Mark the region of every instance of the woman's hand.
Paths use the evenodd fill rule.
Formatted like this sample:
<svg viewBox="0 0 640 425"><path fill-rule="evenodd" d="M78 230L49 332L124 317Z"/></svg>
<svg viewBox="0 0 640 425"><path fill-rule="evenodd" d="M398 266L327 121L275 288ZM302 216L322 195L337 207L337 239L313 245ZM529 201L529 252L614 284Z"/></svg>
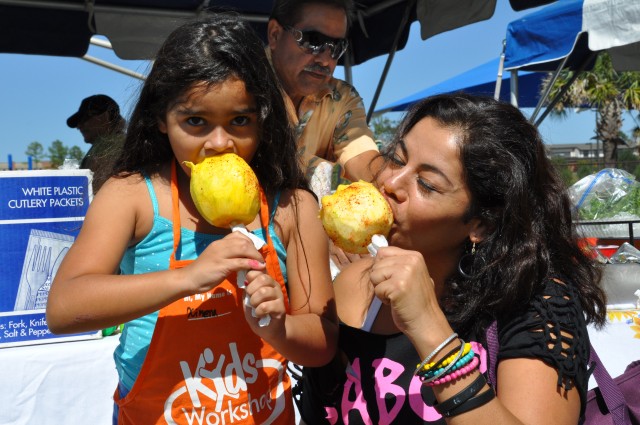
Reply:
<svg viewBox="0 0 640 425"><path fill-rule="evenodd" d="M195 261L183 269L186 274L183 280L188 287L186 291L190 294L207 292L218 285L232 273L242 270L265 270L266 266L263 258L250 239L237 232L232 232L221 239L210 244L198 257Z"/></svg>
<svg viewBox="0 0 640 425"><path fill-rule="evenodd" d="M370 274L370 279L374 287L375 294L382 302L391 306L392 318L397 328L404 333L414 342L424 339L426 334L432 335L436 347L441 341L440 334L450 333L450 327L438 303L433 281L422 256L419 252L406 250L396 247L385 247L380 249L374 259Z"/></svg>

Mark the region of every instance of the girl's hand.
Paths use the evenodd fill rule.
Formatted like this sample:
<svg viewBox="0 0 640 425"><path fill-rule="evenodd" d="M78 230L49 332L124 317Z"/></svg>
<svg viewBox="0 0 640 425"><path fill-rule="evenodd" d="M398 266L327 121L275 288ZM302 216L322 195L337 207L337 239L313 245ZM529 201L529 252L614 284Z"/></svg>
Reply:
<svg viewBox="0 0 640 425"><path fill-rule="evenodd" d="M284 297L279 283L269 275L263 272L254 270L247 273L247 280L245 290L246 299L248 300L249 305L245 305L245 318L254 332L261 337L267 340L283 333L286 314L286 309ZM260 327L258 324L259 319L267 315L271 316L271 320L268 326Z"/></svg>
<svg viewBox="0 0 640 425"><path fill-rule="evenodd" d="M251 240L238 232L232 232L221 239L210 244L198 257L195 261L182 270L187 274L183 280L188 287L186 291L190 294L207 292L222 282L229 274L243 270L265 270L266 266L262 256L255 248Z"/></svg>
<svg viewBox="0 0 640 425"><path fill-rule="evenodd" d="M432 279L422 256L419 252L405 250L395 247L380 248L374 259L370 274L370 279L374 287L375 295L391 307L393 321L399 330L408 335L410 339L424 334L426 330L431 329L442 320L446 320L439 306Z"/></svg>

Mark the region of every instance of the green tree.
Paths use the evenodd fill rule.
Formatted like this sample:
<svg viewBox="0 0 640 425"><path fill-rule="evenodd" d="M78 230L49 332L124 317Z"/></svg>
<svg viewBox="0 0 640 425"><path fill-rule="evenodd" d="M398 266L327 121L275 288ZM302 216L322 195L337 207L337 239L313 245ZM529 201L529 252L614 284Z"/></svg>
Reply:
<svg viewBox="0 0 640 425"><path fill-rule="evenodd" d="M635 175L636 179L636 180L640 182L640 164L636 166L633 173Z"/></svg>
<svg viewBox="0 0 640 425"><path fill-rule="evenodd" d="M54 140L51 145L48 149L48 157L51 163L51 168L58 168L64 163L64 159L68 156L69 148L64 145L60 140Z"/></svg>
<svg viewBox="0 0 640 425"><path fill-rule="evenodd" d="M576 174L578 179L582 179L582 178L595 173L598 171L596 165L589 161L579 161L577 165L578 165L578 167L576 171Z"/></svg>
<svg viewBox="0 0 640 425"><path fill-rule="evenodd" d="M380 148L386 146L392 139L396 132L399 122L397 122L381 115L374 118L371 122L370 126L374 134L376 141Z"/></svg>
<svg viewBox="0 0 640 425"><path fill-rule="evenodd" d="M619 164L618 168L624 169L626 171L633 174L637 165L639 160L638 158L631 149L624 149L619 152Z"/></svg>
<svg viewBox="0 0 640 425"><path fill-rule="evenodd" d="M77 160L79 164L80 163L84 157L85 153L80 147L74 145L69 149L68 153L68 157Z"/></svg>
<svg viewBox="0 0 640 425"><path fill-rule="evenodd" d="M569 187L574 184L577 180L577 178L568 165L566 160L563 158L552 158L551 161L554 166L558 172L560 176L566 187Z"/></svg>
<svg viewBox="0 0 640 425"><path fill-rule="evenodd" d="M553 111L557 115L566 116L566 108L596 108L596 139L602 142L605 168L616 167L618 152L617 147L621 143L620 132L622 125L622 115L625 110L640 110L640 72L619 72L614 69L609 55L605 52L600 52L598 56L594 67L591 71L581 73L556 104ZM563 88L573 76L574 71L562 71L551 87L549 99L553 99L562 92ZM552 78L548 78L540 89L544 93Z"/></svg>
<svg viewBox="0 0 640 425"><path fill-rule="evenodd" d="M27 147L25 154L32 157L36 167L38 166L44 155L44 150L43 145L36 141L32 141Z"/></svg>

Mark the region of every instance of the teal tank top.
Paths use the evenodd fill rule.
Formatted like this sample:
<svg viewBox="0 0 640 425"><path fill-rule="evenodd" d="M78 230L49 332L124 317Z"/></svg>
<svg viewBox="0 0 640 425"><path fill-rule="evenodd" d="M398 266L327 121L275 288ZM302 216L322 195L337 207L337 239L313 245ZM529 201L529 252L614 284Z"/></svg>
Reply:
<svg viewBox="0 0 640 425"><path fill-rule="evenodd" d="M171 221L159 215L158 201L150 179L145 177L146 182L152 203L154 216L152 228L148 235L136 245L127 249L120 264L121 274L141 274L169 269L169 259L173 249L173 233ZM120 338L119 344L114 353L114 359L120 382L130 391L140 371L148 350L158 315L158 311L126 323ZM183 260L195 259L211 243L222 238L224 236L199 233L181 227L181 243L176 254L176 259ZM268 231L278 256L280 267L286 284L287 281L286 266L286 251L274 228L273 219L279 199L280 192L275 198L268 226ZM263 229L256 229L252 233L265 240Z"/></svg>

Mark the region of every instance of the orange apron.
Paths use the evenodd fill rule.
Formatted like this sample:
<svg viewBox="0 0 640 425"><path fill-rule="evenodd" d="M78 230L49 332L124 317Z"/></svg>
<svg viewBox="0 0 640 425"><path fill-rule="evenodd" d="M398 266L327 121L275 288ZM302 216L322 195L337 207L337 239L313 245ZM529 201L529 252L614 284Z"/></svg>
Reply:
<svg viewBox="0 0 640 425"><path fill-rule="evenodd" d="M242 424L294 424L295 416L291 394L290 379L286 371L286 359L266 342L253 333L244 317L243 292L234 284L236 277L234 273L209 292L186 297L161 309L144 363L131 391L121 400L117 389L114 398L119 407L118 423L124 425L169 424L191 425ZM261 190L260 222L267 239L260 251L266 262L268 274L280 283L288 310L288 299L276 252L268 232L269 211L265 195ZM170 269L183 267L194 260L179 260L175 258L180 241L180 222L176 167L174 162L172 169L173 239L174 248L170 260Z"/></svg>

